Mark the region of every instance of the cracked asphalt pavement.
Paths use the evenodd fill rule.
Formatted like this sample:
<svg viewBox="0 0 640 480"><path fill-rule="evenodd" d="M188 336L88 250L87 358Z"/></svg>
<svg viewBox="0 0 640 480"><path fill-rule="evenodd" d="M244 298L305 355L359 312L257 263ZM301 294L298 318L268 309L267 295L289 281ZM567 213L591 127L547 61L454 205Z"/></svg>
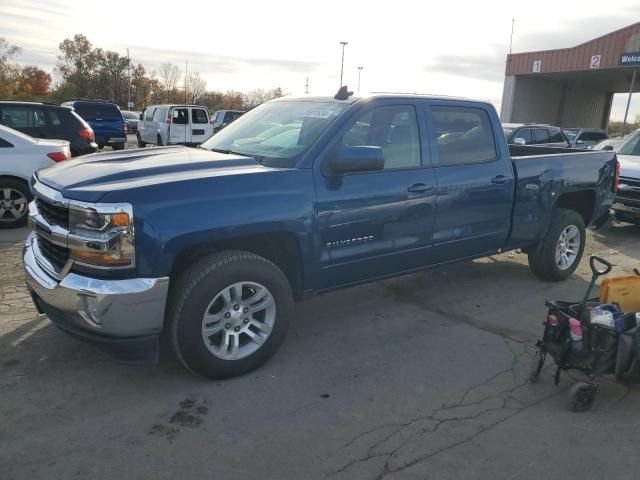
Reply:
<svg viewBox="0 0 640 480"><path fill-rule="evenodd" d="M525 255L514 252L319 296L297 305L296 320L280 352L265 367L240 378L217 382L201 380L182 369L165 351L159 365L134 367L118 364L102 353L59 332L46 318L38 318L23 284L20 251L26 229L0 232L0 477L4 480L90 478L151 479L198 478L245 479L443 479L638 478L637 454L639 390L603 377L594 408L579 415L567 409L567 390L578 375L563 375L560 387L553 386L553 370L548 363L538 384L527 383L534 343L541 333L545 299L581 299L590 278L586 255L575 277L558 285L541 282L528 272ZM640 265L640 227L615 223L607 232L590 234L587 252L600 254L616 265L615 274L629 274Z"/></svg>

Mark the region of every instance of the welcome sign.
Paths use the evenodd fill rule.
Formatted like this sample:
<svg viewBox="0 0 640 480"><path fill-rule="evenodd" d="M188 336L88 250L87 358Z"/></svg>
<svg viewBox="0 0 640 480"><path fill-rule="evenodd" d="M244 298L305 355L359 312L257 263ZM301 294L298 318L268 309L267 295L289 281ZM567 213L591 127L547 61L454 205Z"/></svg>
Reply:
<svg viewBox="0 0 640 480"><path fill-rule="evenodd" d="M619 65L623 66L632 65L640 65L640 52L631 52L629 53L623 53L620 57L619 61Z"/></svg>

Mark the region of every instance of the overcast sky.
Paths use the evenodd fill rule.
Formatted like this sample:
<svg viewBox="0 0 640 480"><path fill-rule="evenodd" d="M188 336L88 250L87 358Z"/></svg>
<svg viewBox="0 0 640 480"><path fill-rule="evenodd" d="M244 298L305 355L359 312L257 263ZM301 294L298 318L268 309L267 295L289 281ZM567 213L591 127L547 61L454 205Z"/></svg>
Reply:
<svg viewBox="0 0 640 480"><path fill-rule="evenodd" d="M345 56L345 82L354 90L357 86L357 66L363 66L361 91L404 91L464 96L488 100L499 107L512 18L516 18L513 52L570 47L636 22L640 20L640 0L578 0L522 2L458 1L433 2L396 0L392 2L343 0L199 1L148 2L126 0L93 1L51 0L0 0L0 35L23 49L17 61L51 70L55 64L59 42L81 32L96 46L125 54L128 46L133 60L152 71L163 61L171 61L201 73L209 88L218 90L280 87L294 95L303 94L307 75L313 95L333 93L339 85L341 40L348 41ZM622 118L625 98L618 95L613 105L612 116ZM640 97L633 102L631 118L640 113Z"/></svg>

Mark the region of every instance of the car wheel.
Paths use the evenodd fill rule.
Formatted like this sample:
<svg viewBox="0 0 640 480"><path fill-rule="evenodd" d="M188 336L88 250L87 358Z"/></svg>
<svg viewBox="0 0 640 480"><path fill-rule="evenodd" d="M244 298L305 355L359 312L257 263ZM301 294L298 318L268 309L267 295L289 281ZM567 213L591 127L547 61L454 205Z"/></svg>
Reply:
<svg viewBox="0 0 640 480"><path fill-rule="evenodd" d="M236 376L251 371L265 363L277 350L285 338L293 311L293 294L287 278L277 266L263 257L244 251L224 251L202 258L180 275L170 292L167 314L167 332L172 349L179 360L188 370L205 377L218 379Z"/></svg>
<svg viewBox="0 0 640 480"><path fill-rule="evenodd" d="M157 140L157 145L159 146L163 146L162 138L158 133Z"/></svg>
<svg viewBox="0 0 640 480"><path fill-rule="evenodd" d="M139 148L143 148L146 147L146 143L142 141L139 133L136 135L137 139L137 144Z"/></svg>
<svg viewBox="0 0 640 480"><path fill-rule="evenodd" d="M562 281L571 276L579 264L585 248L586 232L584 221L581 215L574 210L562 209L556 209L553 214L550 225L544 240L528 254L529 266L533 273L540 278L547 281Z"/></svg>
<svg viewBox="0 0 640 480"><path fill-rule="evenodd" d="M125 144L123 143L117 143L119 144L115 144L112 146L113 150L124 150L125 146Z"/></svg>
<svg viewBox="0 0 640 480"><path fill-rule="evenodd" d="M0 179L0 228L14 228L22 226L26 224L28 216L28 204L32 196L26 183L19 180L9 179Z"/></svg>

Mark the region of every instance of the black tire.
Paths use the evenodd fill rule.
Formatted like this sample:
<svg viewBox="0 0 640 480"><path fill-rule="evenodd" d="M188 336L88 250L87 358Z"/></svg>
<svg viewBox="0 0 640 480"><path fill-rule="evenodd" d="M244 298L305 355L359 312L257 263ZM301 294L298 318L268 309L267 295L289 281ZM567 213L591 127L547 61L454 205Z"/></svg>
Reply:
<svg viewBox="0 0 640 480"><path fill-rule="evenodd" d="M137 144L139 148L143 148L146 147L146 143L142 141L139 133L136 135L137 139Z"/></svg>
<svg viewBox="0 0 640 480"><path fill-rule="evenodd" d="M590 409L594 402L597 390L597 386L586 382L578 382L571 387L568 393L570 407L571 411L579 413L584 412Z"/></svg>
<svg viewBox="0 0 640 480"><path fill-rule="evenodd" d="M28 218L28 203L33 199L27 183L18 179L8 178L0 178L0 229L17 228L26 225ZM19 214L17 219L13 212L15 209ZM6 196L5 191L9 193L9 199L5 198ZM17 201L21 203L12 203Z"/></svg>
<svg viewBox="0 0 640 480"><path fill-rule="evenodd" d="M640 225L640 217L634 216L633 214L629 214L617 212L615 212L615 216L616 220L636 225Z"/></svg>
<svg viewBox="0 0 640 480"><path fill-rule="evenodd" d="M117 143L112 146L113 150L124 150L125 146L125 144L123 143Z"/></svg>
<svg viewBox="0 0 640 480"><path fill-rule="evenodd" d="M159 135L157 135L157 146L163 146L162 137Z"/></svg>
<svg viewBox="0 0 640 480"><path fill-rule="evenodd" d="M531 250L528 254L529 267L534 274L543 280L556 282L564 280L571 276L578 266L581 260L584 251L586 240L586 230L583 218L579 213L573 210L563 209L556 209L553 214L549 228L545 237L538 246ZM567 228L572 225L578 228L580 236L580 244L577 256L571 265L565 269L561 269L556 262L556 248L558 245L561 233Z"/></svg>
<svg viewBox="0 0 640 480"><path fill-rule="evenodd" d="M252 253L241 251L223 251L202 258L180 275L171 288L166 316L167 326L166 331L171 348L178 359L187 369L198 375L214 379L228 378L244 374L258 368L274 355L285 338L293 312L293 294L287 278L278 267L266 259ZM205 345L202 334L203 315L218 292L238 282L255 282L266 287L272 295L276 308L276 316L270 334L258 349L249 355L236 360L223 359L216 356Z"/></svg>

